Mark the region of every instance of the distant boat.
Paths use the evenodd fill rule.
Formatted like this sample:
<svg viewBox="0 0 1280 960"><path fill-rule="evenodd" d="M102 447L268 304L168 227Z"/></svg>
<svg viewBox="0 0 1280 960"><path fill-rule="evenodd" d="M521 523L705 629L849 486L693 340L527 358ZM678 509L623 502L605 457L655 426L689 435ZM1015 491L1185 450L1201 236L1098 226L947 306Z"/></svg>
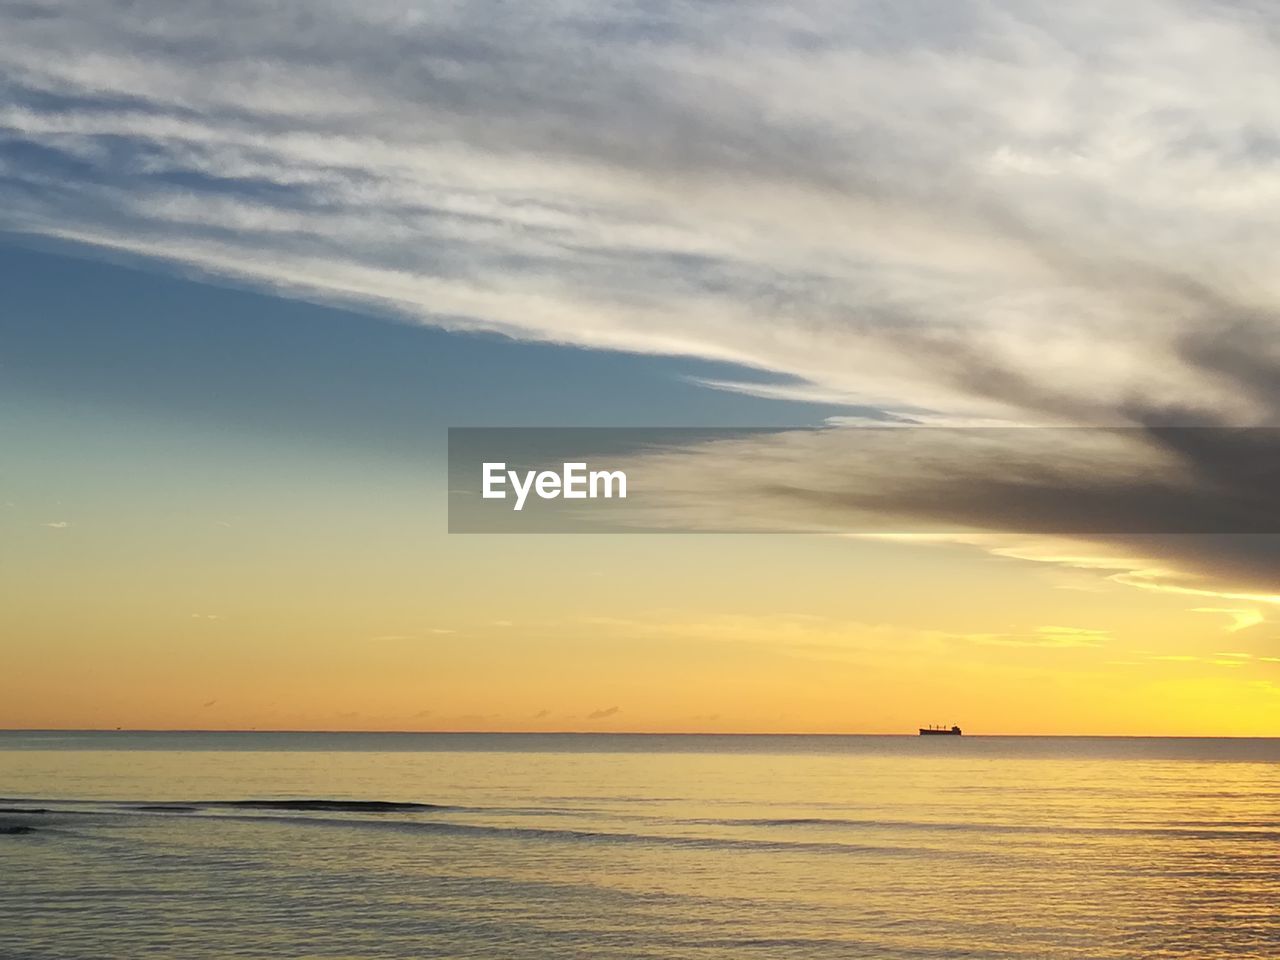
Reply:
<svg viewBox="0 0 1280 960"><path fill-rule="evenodd" d="M954 725L948 728L946 727L935 727L919 728L919 736L934 736L938 735L953 736L958 736L962 735L962 731L960 727Z"/></svg>

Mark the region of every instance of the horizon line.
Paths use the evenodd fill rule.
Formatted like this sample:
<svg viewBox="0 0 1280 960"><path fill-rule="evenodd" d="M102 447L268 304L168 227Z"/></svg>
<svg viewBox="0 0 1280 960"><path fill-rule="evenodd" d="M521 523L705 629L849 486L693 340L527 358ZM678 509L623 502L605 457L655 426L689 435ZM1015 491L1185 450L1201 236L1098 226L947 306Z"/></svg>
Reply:
<svg viewBox="0 0 1280 960"><path fill-rule="evenodd" d="M15 733L148 733L191 734L308 734L476 736L595 736L682 737L888 737L919 738L919 733L825 732L678 731L532 730L384 730L268 728L151 728L91 727L0 727L0 734ZM1164 734L1010 733L964 733L964 737L985 738L1136 739L1158 739L1271 740L1280 739L1280 733L1272 735L1222 734Z"/></svg>

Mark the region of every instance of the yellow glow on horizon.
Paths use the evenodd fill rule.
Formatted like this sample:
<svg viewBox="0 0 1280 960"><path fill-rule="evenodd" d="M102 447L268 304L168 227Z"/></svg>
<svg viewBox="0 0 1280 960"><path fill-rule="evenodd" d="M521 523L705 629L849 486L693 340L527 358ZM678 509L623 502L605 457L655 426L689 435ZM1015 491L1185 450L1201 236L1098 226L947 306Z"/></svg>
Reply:
<svg viewBox="0 0 1280 960"><path fill-rule="evenodd" d="M7 669L0 676L0 727L223 729L557 730L903 733L927 723L959 723L973 733L1274 735L1280 733L1279 652L1265 635L1269 605L1140 588L1115 581L1115 567L1051 563L982 545L803 536L448 537L427 510L387 517L356 501L320 525L324 505L299 500L284 514L242 515L230 526L172 527L124 515L115 523L30 532L0 608Z"/></svg>

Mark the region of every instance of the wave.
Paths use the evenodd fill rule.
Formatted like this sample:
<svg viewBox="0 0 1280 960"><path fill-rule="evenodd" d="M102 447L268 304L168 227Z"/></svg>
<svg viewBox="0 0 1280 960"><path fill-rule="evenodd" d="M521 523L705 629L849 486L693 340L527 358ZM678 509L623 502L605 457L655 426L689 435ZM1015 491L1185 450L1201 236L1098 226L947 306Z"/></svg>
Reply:
<svg viewBox="0 0 1280 960"><path fill-rule="evenodd" d="M449 836L462 836L503 840L530 840L547 842L653 846L713 850L747 850L849 854L853 853L889 856L919 856L924 848L903 845L854 843L835 841L810 841L639 833L470 823L442 820L363 819L276 816L269 819L273 822L312 827L379 829ZM930 855L968 858L967 852L928 849ZM245 819L259 822L263 819L248 812L242 814L225 814L222 818Z"/></svg>
<svg viewBox="0 0 1280 960"><path fill-rule="evenodd" d="M688 824L728 827L877 829L982 833L1088 835L1132 835L1186 839L1227 839L1271 840L1280 839L1280 833L1274 821L1193 821L1162 824L1140 824L1120 826L1076 825L1062 823L1018 824L1001 823L818 817L790 817L786 818L699 819L683 821Z"/></svg>
<svg viewBox="0 0 1280 960"><path fill-rule="evenodd" d="M313 812L390 813L450 809L443 805L419 802L372 800L307 799L242 799L244 800L198 801L187 803L157 803L121 804L126 809L142 812L161 813L196 813L203 809L262 810L270 811Z"/></svg>
<svg viewBox="0 0 1280 960"><path fill-rule="evenodd" d="M358 818L309 815L329 813L402 813L478 812L482 809L417 802L340 800L336 799L246 799L242 800L211 800L176 803L158 802L115 803L87 800L59 800L50 802L83 809L43 811L88 818L108 814L165 814L200 821L205 813L217 811L217 819L287 824L314 827L382 829L452 835L564 842L655 845L710 849L800 850L908 855L913 851L906 846L861 844L833 841L809 841L675 835L467 823L445 820L394 817Z"/></svg>
<svg viewBox="0 0 1280 960"><path fill-rule="evenodd" d="M443 805L429 803L376 800L302 799L247 799L249 800L207 801L191 805L197 807L299 811L342 812L363 812L368 813L391 812L409 812L417 810L434 810L449 809Z"/></svg>
<svg viewBox="0 0 1280 960"><path fill-rule="evenodd" d="M576 829L568 823L561 827L459 821L457 815L475 814L481 817L514 812L570 818L576 811L557 809L452 806L423 802L321 798L251 798L227 800L109 802L79 800L37 801L57 805L61 810L31 807L0 808L0 815L72 813L97 816L109 812L255 820L322 827L379 828L447 834L602 844L642 844L705 848L878 853L893 856L923 851L939 852L930 841L908 842L912 834L949 833L1038 837L1143 837L1155 840L1235 842L1280 842L1280 825L1272 821L1255 819L1235 821L1190 820L1156 824L1138 822L1116 825L1055 823L1031 824L935 821L882 818L801 817L677 819L653 822L654 831ZM756 836L695 835L667 831L674 826L765 830ZM450 813L445 819L422 815Z"/></svg>
<svg viewBox="0 0 1280 960"><path fill-rule="evenodd" d="M143 812L158 813L193 813L198 811L198 807L190 805L157 803L153 804L147 804L131 805L129 809Z"/></svg>
<svg viewBox="0 0 1280 960"><path fill-rule="evenodd" d="M227 800L132 801L56 798L0 798L0 802L14 806L0 806L0 814L102 813L105 809L152 813L193 814L206 810L252 810L294 812L404 813L468 809L426 802L324 798L254 798ZM40 807L30 806L38 802Z"/></svg>
<svg viewBox="0 0 1280 960"><path fill-rule="evenodd" d="M29 834L36 831L36 827L27 822L25 818L32 816L37 816L50 813L46 808L24 807L0 807L0 836L12 836ZM7 819L12 817L17 819Z"/></svg>

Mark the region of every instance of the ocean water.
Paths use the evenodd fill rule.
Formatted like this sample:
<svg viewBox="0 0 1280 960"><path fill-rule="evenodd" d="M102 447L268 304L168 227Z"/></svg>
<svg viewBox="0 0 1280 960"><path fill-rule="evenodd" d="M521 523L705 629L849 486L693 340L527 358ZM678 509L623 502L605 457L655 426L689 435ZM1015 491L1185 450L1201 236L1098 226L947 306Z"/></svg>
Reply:
<svg viewBox="0 0 1280 960"><path fill-rule="evenodd" d="M107 958L628 958L875 958L881 960L976 958L1280 958L1280 740L701 736L0 732L0 956L6 960L103 960Z"/></svg>

